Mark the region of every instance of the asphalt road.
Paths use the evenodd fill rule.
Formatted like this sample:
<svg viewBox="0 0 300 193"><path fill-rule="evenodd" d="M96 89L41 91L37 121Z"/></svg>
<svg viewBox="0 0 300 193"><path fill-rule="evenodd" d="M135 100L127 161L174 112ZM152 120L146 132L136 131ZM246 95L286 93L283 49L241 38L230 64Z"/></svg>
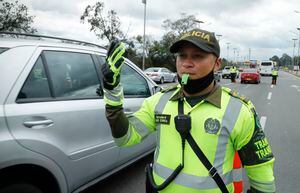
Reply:
<svg viewBox="0 0 300 193"><path fill-rule="evenodd" d="M261 123L267 136L275 157L276 157L274 169L277 189L276 193L299 193L300 191L297 184L300 180L300 141L299 143L300 135L300 79L285 72L280 71L277 85L271 87L271 77L262 77L262 80L260 84L240 84L239 81L233 84L227 79L222 79L220 84L236 90L240 93L246 95L254 104L260 117ZM152 155L150 155L92 187L81 193L144 193L144 166L152 160ZM247 189L249 185L244 172L245 190Z"/></svg>

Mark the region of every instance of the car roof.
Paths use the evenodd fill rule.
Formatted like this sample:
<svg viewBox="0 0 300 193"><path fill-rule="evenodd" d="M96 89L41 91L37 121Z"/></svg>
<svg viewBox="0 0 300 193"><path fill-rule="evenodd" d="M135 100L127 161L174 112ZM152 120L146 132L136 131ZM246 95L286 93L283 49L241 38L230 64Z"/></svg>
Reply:
<svg viewBox="0 0 300 193"><path fill-rule="evenodd" d="M56 47L77 49L93 51L100 52L106 52L106 48L103 46L98 45L88 42L77 40L68 39L57 37L32 34L13 33L7 32L0 32L1 47L8 48L18 47L23 46L39 46Z"/></svg>

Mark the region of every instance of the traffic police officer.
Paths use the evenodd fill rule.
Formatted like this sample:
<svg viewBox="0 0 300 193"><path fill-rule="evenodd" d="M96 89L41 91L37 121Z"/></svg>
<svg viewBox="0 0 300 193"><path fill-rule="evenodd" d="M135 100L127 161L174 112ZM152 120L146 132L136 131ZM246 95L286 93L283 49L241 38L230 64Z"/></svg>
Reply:
<svg viewBox="0 0 300 193"><path fill-rule="evenodd" d="M273 172L274 157L268 142L262 129L254 107L250 101L227 88L219 86L214 80L214 71L220 67L221 61L219 44L213 33L199 29L194 29L184 34L170 47L170 51L176 54L176 66L180 84L176 87L159 92L145 100L138 111L127 117L124 113L122 106L124 97L119 73L124 59L125 48L123 43L112 43L108 51L106 62L102 67L104 92L104 99L106 103L106 115L111 127L113 137L118 146L127 147L139 143L152 132L156 131L157 137L157 144L152 167L148 167L148 181L147 192L178 193L206 193L233 192L233 162L235 151L238 151L251 185L249 192L256 193L275 192L275 182ZM214 166L208 170L205 163L201 160L194 149L195 145L201 149L209 164ZM185 134L179 128L187 128ZM216 176L220 177L221 181L216 182ZM191 145L190 141L192 137L195 143ZM222 183L226 185L220 189Z"/></svg>
<svg viewBox="0 0 300 193"><path fill-rule="evenodd" d="M230 70L231 82L235 83L236 81L235 82L236 75L236 71L235 66L231 66Z"/></svg>
<svg viewBox="0 0 300 193"><path fill-rule="evenodd" d="M276 85L277 81L278 74L278 70L274 67L272 70L272 84Z"/></svg>

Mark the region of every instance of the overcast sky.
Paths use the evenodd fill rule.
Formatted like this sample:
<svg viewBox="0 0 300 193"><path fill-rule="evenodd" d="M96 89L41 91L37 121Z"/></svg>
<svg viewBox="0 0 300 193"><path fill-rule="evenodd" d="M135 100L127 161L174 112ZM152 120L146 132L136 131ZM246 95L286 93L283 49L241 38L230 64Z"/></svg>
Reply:
<svg viewBox="0 0 300 193"><path fill-rule="evenodd" d="M249 58L249 49L251 49L251 59L257 59L261 60L268 59L274 55L281 57L284 52L291 56L293 55L293 38L299 39L299 31L296 29L300 27L300 0L183 0L179 1L169 0L147 0L147 6L146 35L148 35L153 39L159 40L165 32L161 26L164 20L168 19L175 20L179 19L181 13L185 13L189 15L195 15L197 19L204 22L200 27L206 30L212 31L223 36L220 38L221 52L221 57L227 58L227 52L230 60L234 58L234 53L233 49L236 48L236 58L243 60ZM97 0L18 0L28 6L30 15L36 16L34 20L34 27L37 28L39 33L49 35L59 36L102 44L106 41L98 40L92 32L90 32L88 24L84 24L80 23L80 17L87 5L94 5ZM122 24L121 29L130 37L139 35L143 35L144 17L144 5L141 0L100 0L104 3L106 12L111 9L115 10ZM298 40L296 43L295 56L298 52ZM227 43L229 43L229 49L227 49Z"/></svg>

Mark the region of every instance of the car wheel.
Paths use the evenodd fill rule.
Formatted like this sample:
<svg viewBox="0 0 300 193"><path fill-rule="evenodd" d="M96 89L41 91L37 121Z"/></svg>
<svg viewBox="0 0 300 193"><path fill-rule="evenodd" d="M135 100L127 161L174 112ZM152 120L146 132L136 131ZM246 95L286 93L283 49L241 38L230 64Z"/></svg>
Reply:
<svg viewBox="0 0 300 193"><path fill-rule="evenodd" d="M164 84L164 79L165 78L161 77L160 82L160 84Z"/></svg>
<svg viewBox="0 0 300 193"><path fill-rule="evenodd" d="M37 187L31 184L27 183L16 183L12 184L6 185L0 188L0 193L31 193L44 193Z"/></svg>

